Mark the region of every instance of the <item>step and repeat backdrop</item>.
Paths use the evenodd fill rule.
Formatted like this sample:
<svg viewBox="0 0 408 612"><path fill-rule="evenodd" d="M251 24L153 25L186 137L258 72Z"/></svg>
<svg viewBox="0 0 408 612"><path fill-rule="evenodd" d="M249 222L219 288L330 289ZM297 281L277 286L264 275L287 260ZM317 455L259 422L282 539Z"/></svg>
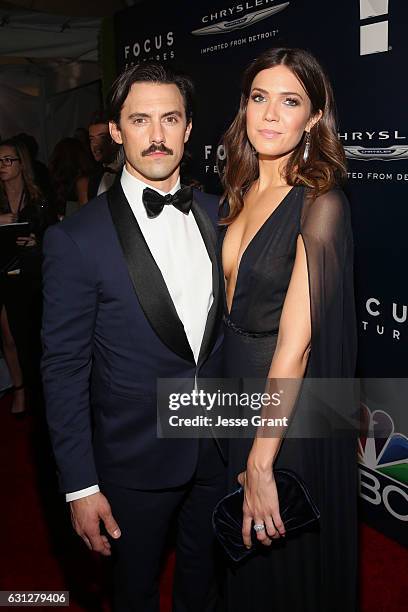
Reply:
<svg viewBox="0 0 408 612"><path fill-rule="evenodd" d="M406 526L408 519L408 443L401 416L408 411L408 391L403 378L408 376L408 276L406 270L408 262L408 82L406 76L408 45L408 3L395 0L309 0L250 0L245 2L180 0L176 2L149 0L115 15L116 61L118 71L147 59L169 62L187 72L194 78L197 94L197 105L190 148L193 158L191 173L210 192L219 193L221 189L217 173L217 157L225 155L220 142L223 132L236 112L240 94L240 82L244 67L268 47L282 45L307 48L320 59L332 80L339 114L339 137L344 146L349 162L349 179L346 188L352 208L356 253L356 302L359 331L358 375L365 379L362 401L362 429L359 447L361 518L400 542L406 542Z"/></svg>

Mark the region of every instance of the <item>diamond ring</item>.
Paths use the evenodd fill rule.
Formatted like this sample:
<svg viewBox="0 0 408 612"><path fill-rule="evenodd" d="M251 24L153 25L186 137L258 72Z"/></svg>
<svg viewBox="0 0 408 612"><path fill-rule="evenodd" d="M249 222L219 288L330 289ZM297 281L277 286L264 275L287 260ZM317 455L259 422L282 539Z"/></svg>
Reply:
<svg viewBox="0 0 408 612"><path fill-rule="evenodd" d="M256 532L260 532L265 530L265 526L262 522L262 524L254 524L254 531Z"/></svg>

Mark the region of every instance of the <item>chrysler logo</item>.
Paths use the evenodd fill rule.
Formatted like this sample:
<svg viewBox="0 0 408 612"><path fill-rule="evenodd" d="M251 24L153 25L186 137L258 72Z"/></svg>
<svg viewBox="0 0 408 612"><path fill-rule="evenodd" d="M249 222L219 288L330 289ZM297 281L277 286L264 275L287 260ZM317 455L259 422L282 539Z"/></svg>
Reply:
<svg viewBox="0 0 408 612"><path fill-rule="evenodd" d="M224 21L195 30L191 32L193 35L200 36L215 34L220 34L248 27L277 13L285 9L291 2L284 2L284 3L271 7L252 12L242 17L228 21Z"/></svg>
<svg viewBox="0 0 408 612"><path fill-rule="evenodd" d="M408 145L395 145L390 147L380 148L375 148L371 147L367 148L359 146L344 146L344 148L347 158L352 159L368 161L374 161L403 160L408 159Z"/></svg>

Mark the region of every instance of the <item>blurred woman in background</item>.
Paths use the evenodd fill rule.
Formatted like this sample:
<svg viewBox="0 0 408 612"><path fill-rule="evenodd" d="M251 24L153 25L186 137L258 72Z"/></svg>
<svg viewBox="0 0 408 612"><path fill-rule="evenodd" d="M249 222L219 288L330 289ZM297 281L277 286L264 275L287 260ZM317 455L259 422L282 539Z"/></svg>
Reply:
<svg viewBox="0 0 408 612"><path fill-rule="evenodd" d="M77 138L63 138L55 147L50 161L49 168L53 193L58 215L60 219L71 214L77 210L88 201L88 191L89 177L92 172L93 166L92 161L83 144Z"/></svg>
<svg viewBox="0 0 408 612"><path fill-rule="evenodd" d="M0 226L25 222L29 223L27 235L17 239L18 250L13 249L0 271L0 308L1 334L4 356L10 373L14 394L11 411L15 414L23 414L26 408L26 396L25 389L38 390L39 380L41 305L41 239L46 228L54 219L48 205L35 181L29 153L25 144L16 137L0 143Z"/></svg>

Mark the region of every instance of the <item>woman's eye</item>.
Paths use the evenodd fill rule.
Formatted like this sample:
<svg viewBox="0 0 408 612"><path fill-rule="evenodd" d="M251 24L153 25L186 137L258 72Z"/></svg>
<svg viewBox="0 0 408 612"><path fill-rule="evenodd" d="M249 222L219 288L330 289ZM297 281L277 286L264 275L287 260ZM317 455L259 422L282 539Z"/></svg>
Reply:
<svg viewBox="0 0 408 612"><path fill-rule="evenodd" d="M284 103L289 106L296 106L300 103L299 102L297 99L293 98L285 98L285 99Z"/></svg>
<svg viewBox="0 0 408 612"><path fill-rule="evenodd" d="M255 94L251 96L251 99L256 102L261 102L265 101L265 97L260 94Z"/></svg>

